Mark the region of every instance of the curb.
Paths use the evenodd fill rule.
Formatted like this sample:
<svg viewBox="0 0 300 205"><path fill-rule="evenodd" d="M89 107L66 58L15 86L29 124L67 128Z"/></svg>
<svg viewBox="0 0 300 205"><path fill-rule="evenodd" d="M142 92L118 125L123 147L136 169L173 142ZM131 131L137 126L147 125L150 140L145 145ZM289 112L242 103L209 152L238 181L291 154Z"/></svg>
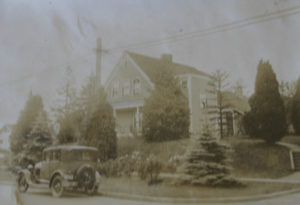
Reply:
<svg viewBox="0 0 300 205"><path fill-rule="evenodd" d="M17 205L24 205L20 198L20 197L19 193L16 189L14 193L15 194L16 202Z"/></svg>
<svg viewBox="0 0 300 205"><path fill-rule="evenodd" d="M142 201L154 202L169 203L226 203L243 202L256 201L273 198L279 197L296 193L300 193L300 188L296 189L285 191L272 193L259 195L240 197L236 197L212 198L203 199L197 198L179 198L159 197L145 196L132 194L120 193L101 191L99 195L114 198L125 199L129 200Z"/></svg>

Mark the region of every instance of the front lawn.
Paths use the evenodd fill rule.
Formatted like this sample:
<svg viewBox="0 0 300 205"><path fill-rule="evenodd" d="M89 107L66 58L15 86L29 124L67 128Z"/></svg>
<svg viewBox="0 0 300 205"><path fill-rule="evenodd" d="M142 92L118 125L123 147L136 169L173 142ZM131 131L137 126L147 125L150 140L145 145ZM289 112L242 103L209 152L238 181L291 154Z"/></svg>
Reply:
<svg viewBox="0 0 300 205"><path fill-rule="evenodd" d="M286 176L292 173L289 154L289 149L283 146L279 145L268 145L261 141L253 140L246 140L232 144L234 152L233 153L233 173L235 176L244 177L270 178L277 178L281 177Z"/></svg>
<svg viewBox="0 0 300 205"><path fill-rule="evenodd" d="M286 136L280 140L282 141L280 142L283 142L291 144L299 145L300 147L300 136Z"/></svg>
<svg viewBox="0 0 300 205"><path fill-rule="evenodd" d="M264 194L288 190L295 188L300 188L300 185L291 184L273 183L246 183L246 187L240 188L211 188L207 187L185 186L178 186L172 185L171 181L164 181L163 183L150 186L145 182L136 177L127 178L126 176L121 178L104 178L99 189L100 192L114 192L126 194L132 194L137 195L158 197L185 198L207 198L230 197L249 196L253 195Z"/></svg>

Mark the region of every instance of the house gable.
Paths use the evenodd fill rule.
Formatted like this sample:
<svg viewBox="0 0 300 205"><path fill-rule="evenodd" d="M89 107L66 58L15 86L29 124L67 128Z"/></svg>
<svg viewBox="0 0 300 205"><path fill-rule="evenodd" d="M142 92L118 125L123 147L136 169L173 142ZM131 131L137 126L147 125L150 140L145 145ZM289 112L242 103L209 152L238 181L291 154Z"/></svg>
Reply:
<svg viewBox="0 0 300 205"><path fill-rule="evenodd" d="M105 85L105 89L107 93L109 102L111 102L113 106L121 107L127 107L139 104L142 105L145 97L149 97L149 90L154 88L153 84L147 76L135 63L125 52L112 72L110 76ZM136 84L137 81L139 83L138 88L139 88L137 93ZM113 91L114 87L118 90L114 94Z"/></svg>

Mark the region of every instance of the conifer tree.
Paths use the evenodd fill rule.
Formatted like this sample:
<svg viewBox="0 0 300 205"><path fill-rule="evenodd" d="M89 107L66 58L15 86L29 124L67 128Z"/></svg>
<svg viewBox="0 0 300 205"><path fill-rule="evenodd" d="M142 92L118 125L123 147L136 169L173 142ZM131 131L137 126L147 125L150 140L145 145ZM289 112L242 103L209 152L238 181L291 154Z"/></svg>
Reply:
<svg viewBox="0 0 300 205"><path fill-rule="evenodd" d="M103 87L97 86L96 76L92 74L89 78L87 83L83 86L81 91L80 102L81 124L80 128L81 134L80 143L85 145L92 146L98 148L98 158L103 161L110 159L115 158L117 154L117 140L115 128L115 120L113 114L113 110L111 106L108 102Z"/></svg>
<svg viewBox="0 0 300 205"><path fill-rule="evenodd" d="M292 121L296 135L300 135L300 79L299 77L297 84L296 92L293 98L292 107Z"/></svg>
<svg viewBox="0 0 300 205"><path fill-rule="evenodd" d="M33 159L36 162L41 161L42 157L42 152L44 148L52 144L52 134L53 132L51 128L50 121L47 116L46 112L42 110L37 117L33 124L33 127L30 133L28 141L26 148L26 155Z"/></svg>
<svg viewBox="0 0 300 205"><path fill-rule="evenodd" d="M155 89L151 93L149 97L145 100L145 104L143 108L143 114L142 133L144 138L148 141L157 141L172 140L176 139L189 137L190 114L189 110L188 101L186 97L183 93L180 86L178 79L175 78L173 70L170 64L166 63L164 67L157 72L154 83L155 83Z"/></svg>
<svg viewBox="0 0 300 205"><path fill-rule="evenodd" d="M21 112L17 122L15 126L14 126L10 137L11 149L13 153L14 154L18 154L25 150L24 149L26 145L27 140L33 127L33 124L35 120L38 115L43 109L43 104L41 96L37 95L33 95L31 91L28 98L28 99L24 108Z"/></svg>
<svg viewBox="0 0 300 205"><path fill-rule="evenodd" d="M74 86L75 82L73 76L72 70L70 67L66 67L64 79L62 85L58 91L58 95L59 97L56 105L53 109L55 114L56 120L59 126L59 131L57 135L57 142L60 144L77 142L80 135L78 123L80 115L79 116L78 110L76 90Z"/></svg>
<svg viewBox="0 0 300 205"><path fill-rule="evenodd" d="M213 136L207 117L204 118L202 129L202 134L195 139L192 143L187 153L186 159L182 169L183 174L181 178L181 182L195 185L218 186L232 186L239 185L239 182L234 179L230 174L231 167L229 165L230 161L229 154L231 150L229 146L221 143Z"/></svg>
<svg viewBox="0 0 300 205"><path fill-rule="evenodd" d="M264 140L268 143L272 144L281 139L285 135L287 126L285 112L284 104L279 92L279 85L274 72L271 65L268 61L264 63L261 59L258 66L256 79L255 86L255 92L249 100L249 103L251 108L250 112L246 113L243 120L245 129L247 133L252 137L256 138L260 138Z"/></svg>

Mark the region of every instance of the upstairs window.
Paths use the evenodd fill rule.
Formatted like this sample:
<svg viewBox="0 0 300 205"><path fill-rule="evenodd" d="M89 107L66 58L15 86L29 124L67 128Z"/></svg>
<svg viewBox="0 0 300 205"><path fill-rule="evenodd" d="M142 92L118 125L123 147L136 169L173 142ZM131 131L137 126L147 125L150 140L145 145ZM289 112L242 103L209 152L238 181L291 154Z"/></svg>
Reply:
<svg viewBox="0 0 300 205"><path fill-rule="evenodd" d="M119 82L118 81L114 83L113 86L112 93L112 97L118 96L119 88Z"/></svg>
<svg viewBox="0 0 300 205"><path fill-rule="evenodd" d="M134 79L133 82L133 90L134 88L133 93L135 95L140 94L141 87L140 80L138 79Z"/></svg>
<svg viewBox="0 0 300 205"><path fill-rule="evenodd" d="M125 81L123 84L122 89L122 96L126 96L130 94L130 82L129 81Z"/></svg>

